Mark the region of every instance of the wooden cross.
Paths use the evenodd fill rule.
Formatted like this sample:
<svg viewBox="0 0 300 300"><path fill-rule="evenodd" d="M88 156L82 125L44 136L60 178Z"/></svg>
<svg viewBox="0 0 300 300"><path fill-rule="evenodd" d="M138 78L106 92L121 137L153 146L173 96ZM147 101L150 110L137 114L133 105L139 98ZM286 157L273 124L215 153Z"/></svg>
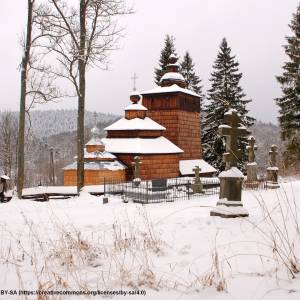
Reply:
<svg viewBox="0 0 300 300"><path fill-rule="evenodd" d="M272 167L276 167L277 165L277 160L278 150L277 152L278 147L276 145L272 145L270 150L269 153L270 166Z"/></svg>
<svg viewBox="0 0 300 300"><path fill-rule="evenodd" d="M138 78L135 72L132 78L131 76L131 78L133 81L133 91L136 91L136 81Z"/></svg>
<svg viewBox="0 0 300 300"><path fill-rule="evenodd" d="M248 152L248 162L254 162L255 160L255 150L257 150L257 145L255 143L256 141L254 137L252 136L248 138L249 145L247 146Z"/></svg>
<svg viewBox="0 0 300 300"><path fill-rule="evenodd" d="M246 128L240 125L241 120L236 110L232 109L225 113L224 118L225 125L220 125L218 131L220 135L226 137L226 153L223 154L223 159L226 164L226 171L232 167L236 167L238 162L241 157L241 152L238 148L238 138L247 136L249 134Z"/></svg>
<svg viewBox="0 0 300 300"><path fill-rule="evenodd" d="M135 178L140 178L140 165L142 164L139 156L135 156L134 158L134 162L132 162L132 164L134 167L134 178L137 179Z"/></svg>

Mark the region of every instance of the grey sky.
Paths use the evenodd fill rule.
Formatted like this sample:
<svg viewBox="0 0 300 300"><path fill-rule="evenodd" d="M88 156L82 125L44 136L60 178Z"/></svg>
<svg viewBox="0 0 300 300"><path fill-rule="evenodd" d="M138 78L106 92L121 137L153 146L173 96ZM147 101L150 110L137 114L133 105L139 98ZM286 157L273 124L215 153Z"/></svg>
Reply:
<svg viewBox="0 0 300 300"><path fill-rule="evenodd" d="M258 119L265 121L277 122L277 108L272 99L280 95L280 89L275 79L275 75L280 75L281 67L286 58L282 46L285 42L284 37L290 32L288 26L292 13L296 11L297 0L155 0L135 0L135 14L127 17L125 21L127 25L126 36L121 42L121 49L111 55L111 71L104 71L96 69L89 71L88 77L86 109L121 114L123 109L128 103L128 96L132 89L132 76L135 71L138 76L137 86L140 91L154 88L153 75L153 69L157 64L166 33L175 36L177 52L181 57L187 49L189 50L196 64L196 69L203 82L205 91L209 86L209 79L213 64L222 38L226 36L233 52L237 56L243 76L242 86L247 94L253 101L249 107L252 115ZM17 69L21 56L18 41L25 24L26 12L26 1L17 0L1 1L0 18L1 22L0 31L1 40L0 55L2 59L0 73L0 104L1 110L17 110L19 106L19 73ZM59 103L35 107L44 109L61 108L76 108L76 99L68 99Z"/></svg>

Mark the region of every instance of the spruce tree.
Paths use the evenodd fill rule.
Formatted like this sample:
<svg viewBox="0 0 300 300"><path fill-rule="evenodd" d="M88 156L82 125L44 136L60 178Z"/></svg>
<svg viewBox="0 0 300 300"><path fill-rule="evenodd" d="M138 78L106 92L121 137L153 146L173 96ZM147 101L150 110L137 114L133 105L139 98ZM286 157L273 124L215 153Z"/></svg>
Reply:
<svg viewBox="0 0 300 300"><path fill-rule="evenodd" d="M246 95L240 85L240 81L242 77L242 73L239 72L239 64L236 60L235 56L231 56L231 50L225 38L224 38L221 43L219 52L213 66L213 71L210 78L211 88L208 90L207 97L208 102L205 107L204 110L205 119L203 125L202 143L203 147L204 159L220 171L224 170L225 166L223 162L223 154L225 151L225 146L224 139L218 135L218 126L224 123L224 113L230 109L236 109L241 117L243 125L248 128L253 125L255 119L248 116L248 111L246 106L251 100L244 99ZM247 159L247 153L246 149L247 143L247 138L239 140L239 146L243 152L239 166L244 171L244 163Z"/></svg>
<svg viewBox="0 0 300 300"><path fill-rule="evenodd" d="M280 109L279 112L279 121L281 129L281 135L283 140L287 142L287 151L290 158L290 162L295 163L300 160L300 147L299 149L300 141L300 5L299 5L295 14L293 14L291 22L289 26L292 32L290 36L286 37L287 44L284 46L285 52L288 57L288 61L283 66L283 71L281 76L277 76L277 81L280 83L282 91L282 97L275 99L275 100Z"/></svg>
<svg viewBox="0 0 300 300"><path fill-rule="evenodd" d="M167 35L166 35L164 47L162 50L160 55L159 66L158 68L155 68L155 82L158 86L160 84L160 80L161 78L164 74L166 70L166 66L168 65L168 61L171 54L173 54L177 56L174 43L175 39L173 36Z"/></svg>
<svg viewBox="0 0 300 300"><path fill-rule="evenodd" d="M187 86L187 88L193 91L201 96L201 101L203 98L201 82L200 78L196 74L194 69L195 65L188 51L187 51L183 58L182 62L180 64L180 71L183 76L185 79Z"/></svg>

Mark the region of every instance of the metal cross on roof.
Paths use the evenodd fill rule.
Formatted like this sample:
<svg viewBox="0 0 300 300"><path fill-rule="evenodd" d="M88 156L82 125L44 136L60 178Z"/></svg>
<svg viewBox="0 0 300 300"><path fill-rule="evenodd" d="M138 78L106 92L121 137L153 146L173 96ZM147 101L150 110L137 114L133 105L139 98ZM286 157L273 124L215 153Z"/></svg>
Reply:
<svg viewBox="0 0 300 300"><path fill-rule="evenodd" d="M245 127L241 125L241 120L236 110L232 109L225 113L224 117L224 121L226 125L219 126L219 134L226 137L226 153L223 154L223 159L226 164L226 170L232 167L236 167L238 162L241 157L241 152L238 148L238 139L241 137L246 137L249 133Z"/></svg>
<svg viewBox="0 0 300 300"><path fill-rule="evenodd" d="M130 78L133 80L133 91L136 91L136 80L138 79L138 75L137 77L136 73L134 73L133 77Z"/></svg>
<svg viewBox="0 0 300 300"><path fill-rule="evenodd" d="M94 115L94 126L98 125L97 124L97 114L95 110Z"/></svg>

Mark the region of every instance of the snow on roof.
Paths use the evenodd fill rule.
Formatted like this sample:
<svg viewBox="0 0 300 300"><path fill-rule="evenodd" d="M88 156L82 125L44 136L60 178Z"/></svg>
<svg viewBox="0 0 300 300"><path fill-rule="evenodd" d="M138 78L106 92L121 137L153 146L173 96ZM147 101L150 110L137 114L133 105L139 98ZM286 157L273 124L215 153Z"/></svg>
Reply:
<svg viewBox="0 0 300 300"><path fill-rule="evenodd" d="M237 113L237 110L235 109L230 109L226 112L225 113L224 115L230 115L234 113Z"/></svg>
<svg viewBox="0 0 300 300"><path fill-rule="evenodd" d="M100 158L107 159L116 159L116 156L111 153L110 153L106 151L101 151L87 152L85 148L84 153L84 158L91 159L102 159Z"/></svg>
<svg viewBox="0 0 300 300"><path fill-rule="evenodd" d="M94 126L91 130L92 135L96 137L100 135L100 133L101 133L99 128L96 126Z"/></svg>
<svg viewBox="0 0 300 300"><path fill-rule="evenodd" d="M125 111L134 110L145 111L149 110L146 107L141 104L137 103L138 104L132 104L128 105L125 109Z"/></svg>
<svg viewBox="0 0 300 300"><path fill-rule="evenodd" d="M96 137L93 137L93 138L89 140L90 141L85 144L87 145L103 145L103 144L100 138Z"/></svg>
<svg viewBox="0 0 300 300"><path fill-rule="evenodd" d="M183 153L183 150L182 150L174 144L164 137L159 137L155 138L149 138L145 139L139 138L106 138L102 139L106 147L107 151L114 153L125 153L148 154L166 154L179 153Z"/></svg>
<svg viewBox="0 0 300 300"><path fill-rule="evenodd" d="M212 166L202 159L197 159L199 160L180 160L179 163L179 167L181 175L189 175L194 174L194 173L193 169L197 166L199 166L201 170L200 173L213 173L218 171Z"/></svg>
<svg viewBox="0 0 300 300"><path fill-rule="evenodd" d="M219 128L233 128L231 126L224 124L223 124L218 127Z"/></svg>
<svg viewBox="0 0 300 300"><path fill-rule="evenodd" d="M180 92L194 96L199 97L201 96L198 94L188 89L185 89L180 87L176 84L172 84L174 85L166 87L161 87L159 86L155 88L148 91L145 91L140 94L144 95L151 94L170 93L175 92Z"/></svg>
<svg viewBox="0 0 300 300"><path fill-rule="evenodd" d="M163 82L161 81L169 79L173 80L176 80L185 81L184 77L179 73L177 72L168 72L166 73L161 77L160 82Z"/></svg>
<svg viewBox="0 0 300 300"><path fill-rule="evenodd" d="M109 170L113 171L118 170L123 170L127 168L125 165L118 161L113 161L115 162L85 162L84 165L84 169L87 170ZM72 163L63 168L63 170L76 170L77 168L77 162L73 162L75 163Z"/></svg>
<svg viewBox="0 0 300 300"><path fill-rule="evenodd" d="M231 167L231 168L227 170L220 173L219 176L220 177L237 178L243 178L245 177L241 171L236 167Z"/></svg>
<svg viewBox="0 0 300 300"><path fill-rule="evenodd" d="M123 118L117 121L111 125L105 128L106 131L115 130L166 130L166 128L162 126L148 117L147 117L143 119L137 118L131 119L129 120L125 118Z"/></svg>

